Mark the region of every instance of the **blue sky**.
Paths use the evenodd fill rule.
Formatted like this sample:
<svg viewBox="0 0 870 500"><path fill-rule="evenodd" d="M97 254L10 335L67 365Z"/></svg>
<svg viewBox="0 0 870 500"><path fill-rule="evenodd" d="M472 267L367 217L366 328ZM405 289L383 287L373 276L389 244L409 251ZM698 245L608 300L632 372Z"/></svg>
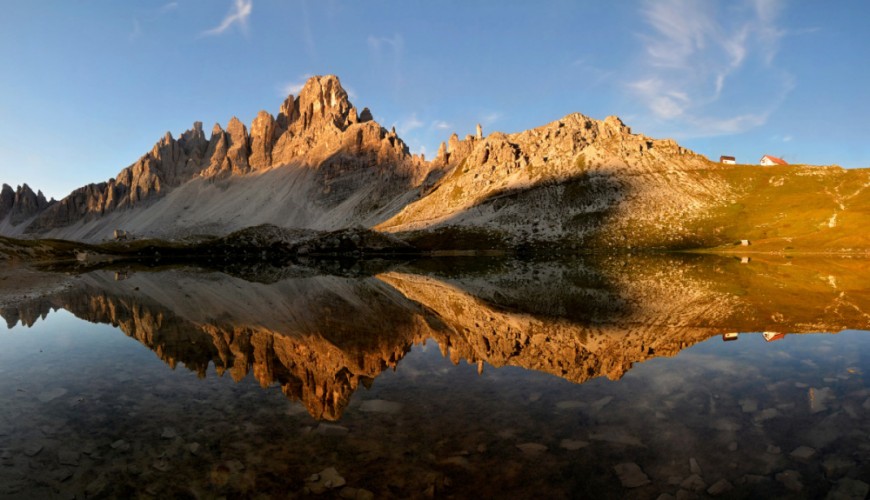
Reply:
<svg viewBox="0 0 870 500"><path fill-rule="evenodd" d="M25 182L58 199L80 185L107 180L147 151L168 130L176 137L199 119L207 129L236 115L248 125L260 108L275 114L285 94L296 91L309 74L338 74L357 108L369 107L382 126L395 126L414 152L432 154L451 133L470 134L479 121L486 131L514 132L541 125L576 111L598 119L617 114L636 131L655 137L670 137L711 158L730 153L751 164L767 153L795 162L870 168L870 31L866 27L870 6L865 0L830 2L788 2L781 0L691 1L398 1L167 0L127 2L98 0L74 1L8 2L0 21L0 181L15 185Z"/></svg>

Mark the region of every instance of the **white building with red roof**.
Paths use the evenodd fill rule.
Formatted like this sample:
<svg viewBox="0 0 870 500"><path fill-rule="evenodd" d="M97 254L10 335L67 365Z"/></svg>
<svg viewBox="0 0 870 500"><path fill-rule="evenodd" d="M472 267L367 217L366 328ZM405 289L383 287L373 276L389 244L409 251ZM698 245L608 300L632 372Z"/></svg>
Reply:
<svg viewBox="0 0 870 500"><path fill-rule="evenodd" d="M789 165L786 161L780 158L769 155L764 155L760 160L760 165L764 166L785 165Z"/></svg>

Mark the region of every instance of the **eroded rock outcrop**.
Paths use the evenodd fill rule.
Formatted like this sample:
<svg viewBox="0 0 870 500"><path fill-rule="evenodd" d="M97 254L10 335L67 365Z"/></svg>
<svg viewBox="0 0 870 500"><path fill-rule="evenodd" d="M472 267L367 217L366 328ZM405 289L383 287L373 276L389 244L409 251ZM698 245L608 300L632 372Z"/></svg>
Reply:
<svg viewBox="0 0 870 500"><path fill-rule="evenodd" d="M668 139L655 139L634 132L616 116L598 120L575 113L535 129L509 134L478 130L462 139L455 132L441 145L431 162L412 154L396 132L380 126L367 108L354 107L336 76L316 76L308 80L297 96L287 96L275 116L262 110L248 127L235 117L224 127L216 123L208 140L198 122L176 140L168 133L147 154L106 182L85 186L37 214L27 209L34 221L15 230L11 224L0 225L0 230L12 236L24 231L36 236L95 242L109 238L115 228L146 237L172 239L206 235L218 236L265 223L293 229L332 231L357 226L394 233L425 250L514 250L555 249L562 253L593 249L678 249L725 246L744 239L763 240L767 251L799 249L867 253L870 239L861 228L869 193L870 170L797 166L750 169L711 162ZM795 208L790 195L797 190L805 194L807 208ZM0 209L10 196L7 190Z"/></svg>
<svg viewBox="0 0 870 500"><path fill-rule="evenodd" d="M406 145L393 133L388 132L375 122L367 107L358 115L336 76L310 78L297 97L289 96L281 106L276 117L265 111L258 113L249 130L238 118L233 117L224 128L216 123L208 140L199 121L176 140L169 132L146 154L107 182L87 185L76 190L34 221L26 230L34 235L79 223L84 224L121 209L144 209L176 188L197 179L223 180L280 167L295 169L314 169L326 204L334 207L362 188L375 196L360 197L364 203L346 216L350 223L357 222L390 202L392 198L412 191L425 177L428 167L422 159L411 156ZM251 218L252 224L269 221L256 219L255 203L250 212L236 215ZM88 234L100 234L109 229L92 228ZM212 207L195 207L207 213ZM373 180L383 185L372 189ZM162 220L154 226L168 226ZM295 203L289 203L288 210L293 210ZM275 203L288 203L283 200L271 200ZM135 228L147 233L147 228Z"/></svg>
<svg viewBox="0 0 870 500"><path fill-rule="evenodd" d="M20 185L14 190L8 184L3 184L0 194L0 222L8 217L10 225L16 226L32 218L45 210L55 203L55 200L47 200L41 191L34 192L27 184Z"/></svg>
<svg viewBox="0 0 870 500"><path fill-rule="evenodd" d="M518 242L565 240L584 246L679 246L692 237L682 224L687 220L703 217L714 207L721 205L730 188L721 180L697 172L713 168L706 159L680 147L671 140L656 140L634 133L615 116L601 121L578 114L572 114L545 126L514 134L492 133L484 138L482 133L461 140L456 133L450 137L445 150L439 150L436 162L448 165L448 171L426 196L410 204L394 217L375 228L387 231L436 230L446 227L467 227L501 232Z"/></svg>

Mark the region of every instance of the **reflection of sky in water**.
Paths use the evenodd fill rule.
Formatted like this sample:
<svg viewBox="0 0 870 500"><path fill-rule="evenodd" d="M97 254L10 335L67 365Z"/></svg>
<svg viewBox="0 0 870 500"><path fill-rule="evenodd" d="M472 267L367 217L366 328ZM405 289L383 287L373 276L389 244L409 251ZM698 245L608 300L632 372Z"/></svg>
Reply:
<svg viewBox="0 0 870 500"><path fill-rule="evenodd" d="M38 364L44 371L51 371L56 375L65 370L77 371L87 367L88 363L100 363L90 368L101 370L105 368L105 363L112 364L112 356L118 357L118 361L132 357L131 362L140 362L145 358L149 351L134 340L122 334L110 325L88 323L76 317L68 311L61 309L51 313L43 320L39 320L30 329L19 325L4 334L0 334L0 370L16 371L22 369L35 369Z"/></svg>
<svg viewBox="0 0 870 500"><path fill-rule="evenodd" d="M210 369L204 381L182 366L171 371L152 351L110 326L87 323L62 310L29 328L17 327L0 335L0 447L4 466L0 470L0 495L49 496L62 492L125 496L141 490L157 496L188 494L208 496L305 491L324 487L312 475L333 466L350 488L389 497L425 496L431 493L490 496L509 492L521 496L636 496L643 499L683 490L705 492L714 486L731 494L823 496L832 488L858 487L870 468L870 392L865 382L870 344L869 332L798 335L767 343L760 334L741 334L738 341L724 342L718 336L689 348L672 358L653 358L637 365L618 382L599 377L580 385L546 374L513 367L496 368L462 362L455 367L432 341L413 347L395 371L385 370L369 388L356 390L341 420L334 423L317 422L273 387L262 390L251 375L238 384Z"/></svg>

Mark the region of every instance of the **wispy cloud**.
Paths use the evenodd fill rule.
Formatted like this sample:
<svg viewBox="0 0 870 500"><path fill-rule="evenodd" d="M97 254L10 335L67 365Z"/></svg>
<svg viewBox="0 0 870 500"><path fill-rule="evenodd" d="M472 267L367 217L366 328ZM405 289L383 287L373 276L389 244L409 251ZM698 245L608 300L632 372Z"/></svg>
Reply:
<svg viewBox="0 0 870 500"><path fill-rule="evenodd" d="M591 86L597 86L611 79L614 75L613 71L604 69L592 63L589 57L581 57L572 61L570 65L573 71L583 78L584 82Z"/></svg>
<svg viewBox="0 0 870 500"><path fill-rule="evenodd" d="M450 124L442 120L437 120L433 122L432 121L431 127L432 129L439 130L448 130L452 127L451 126Z"/></svg>
<svg viewBox="0 0 870 500"><path fill-rule="evenodd" d="M489 112L480 116L479 120L482 125L491 125L498 121L502 118L503 114L499 112Z"/></svg>
<svg viewBox="0 0 870 500"><path fill-rule="evenodd" d="M161 14L169 12L177 9L179 5L178 2L173 1L165 4L160 8L158 12Z"/></svg>
<svg viewBox="0 0 870 500"><path fill-rule="evenodd" d="M179 8L179 3L174 1L165 4L155 10L151 9L141 12L141 15L133 20L133 27L127 38L132 42L142 37L146 31L143 26L147 27L159 20L163 16L175 11Z"/></svg>
<svg viewBox="0 0 870 500"><path fill-rule="evenodd" d="M291 94L295 96L301 91L308 79L312 77L313 75L306 73L297 79L280 86L281 97L285 97Z"/></svg>
<svg viewBox="0 0 870 500"><path fill-rule="evenodd" d="M404 41L402 36L397 34L393 37L378 37L370 35L367 40L368 46L374 51L379 53L383 48L388 48L395 54L401 54L404 48Z"/></svg>
<svg viewBox="0 0 870 500"><path fill-rule="evenodd" d="M219 25L211 29L202 32L201 35L208 36L220 35L226 32L232 26L238 24L240 28L243 32L247 32L247 22L252 10L253 5L253 0L234 0L234 6Z"/></svg>
<svg viewBox="0 0 870 500"><path fill-rule="evenodd" d="M303 0L299 4L301 15L302 26L301 26L304 44L308 55L312 60L317 60L317 48L311 25L307 0Z"/></svg>
<svg viewBox="0 0 870 500"><path fill-rule="evenodd" d="M396 34L392 37L379 37L372 35L368 36L367 41L368 48L374 62L378 66L388 68L392 76L392 82L395 87L400 87L404 81L401 69L402 60L405 52L404 39L401 34Z"/></svg>
<svg viewBox="0 0 870 500"><path fill-rule="evenodd" d="M394 125L398 133L402 134L406 134L416 129L423 127L426 124L418 118L416 113L414 113Z"/></svg>
<svg viewBox="0 0 870 500"><path fill-rule="evenodd" d="M772 65L785 31L776 25L783 6L781 0L747 0L729 5L727 12L718 12L714 3L689 0L658 0L645 3L641 13L648 29L638 36L643 45L643 60L637 65L640 69L626 87L648 110L653 118L685 130L687 135L713 135L737 133L763 125L793 87L792 77ZM735 83L740 83L740 90L724 98ZM754 87L746 85L746 78L758 84Z"/></svg>

